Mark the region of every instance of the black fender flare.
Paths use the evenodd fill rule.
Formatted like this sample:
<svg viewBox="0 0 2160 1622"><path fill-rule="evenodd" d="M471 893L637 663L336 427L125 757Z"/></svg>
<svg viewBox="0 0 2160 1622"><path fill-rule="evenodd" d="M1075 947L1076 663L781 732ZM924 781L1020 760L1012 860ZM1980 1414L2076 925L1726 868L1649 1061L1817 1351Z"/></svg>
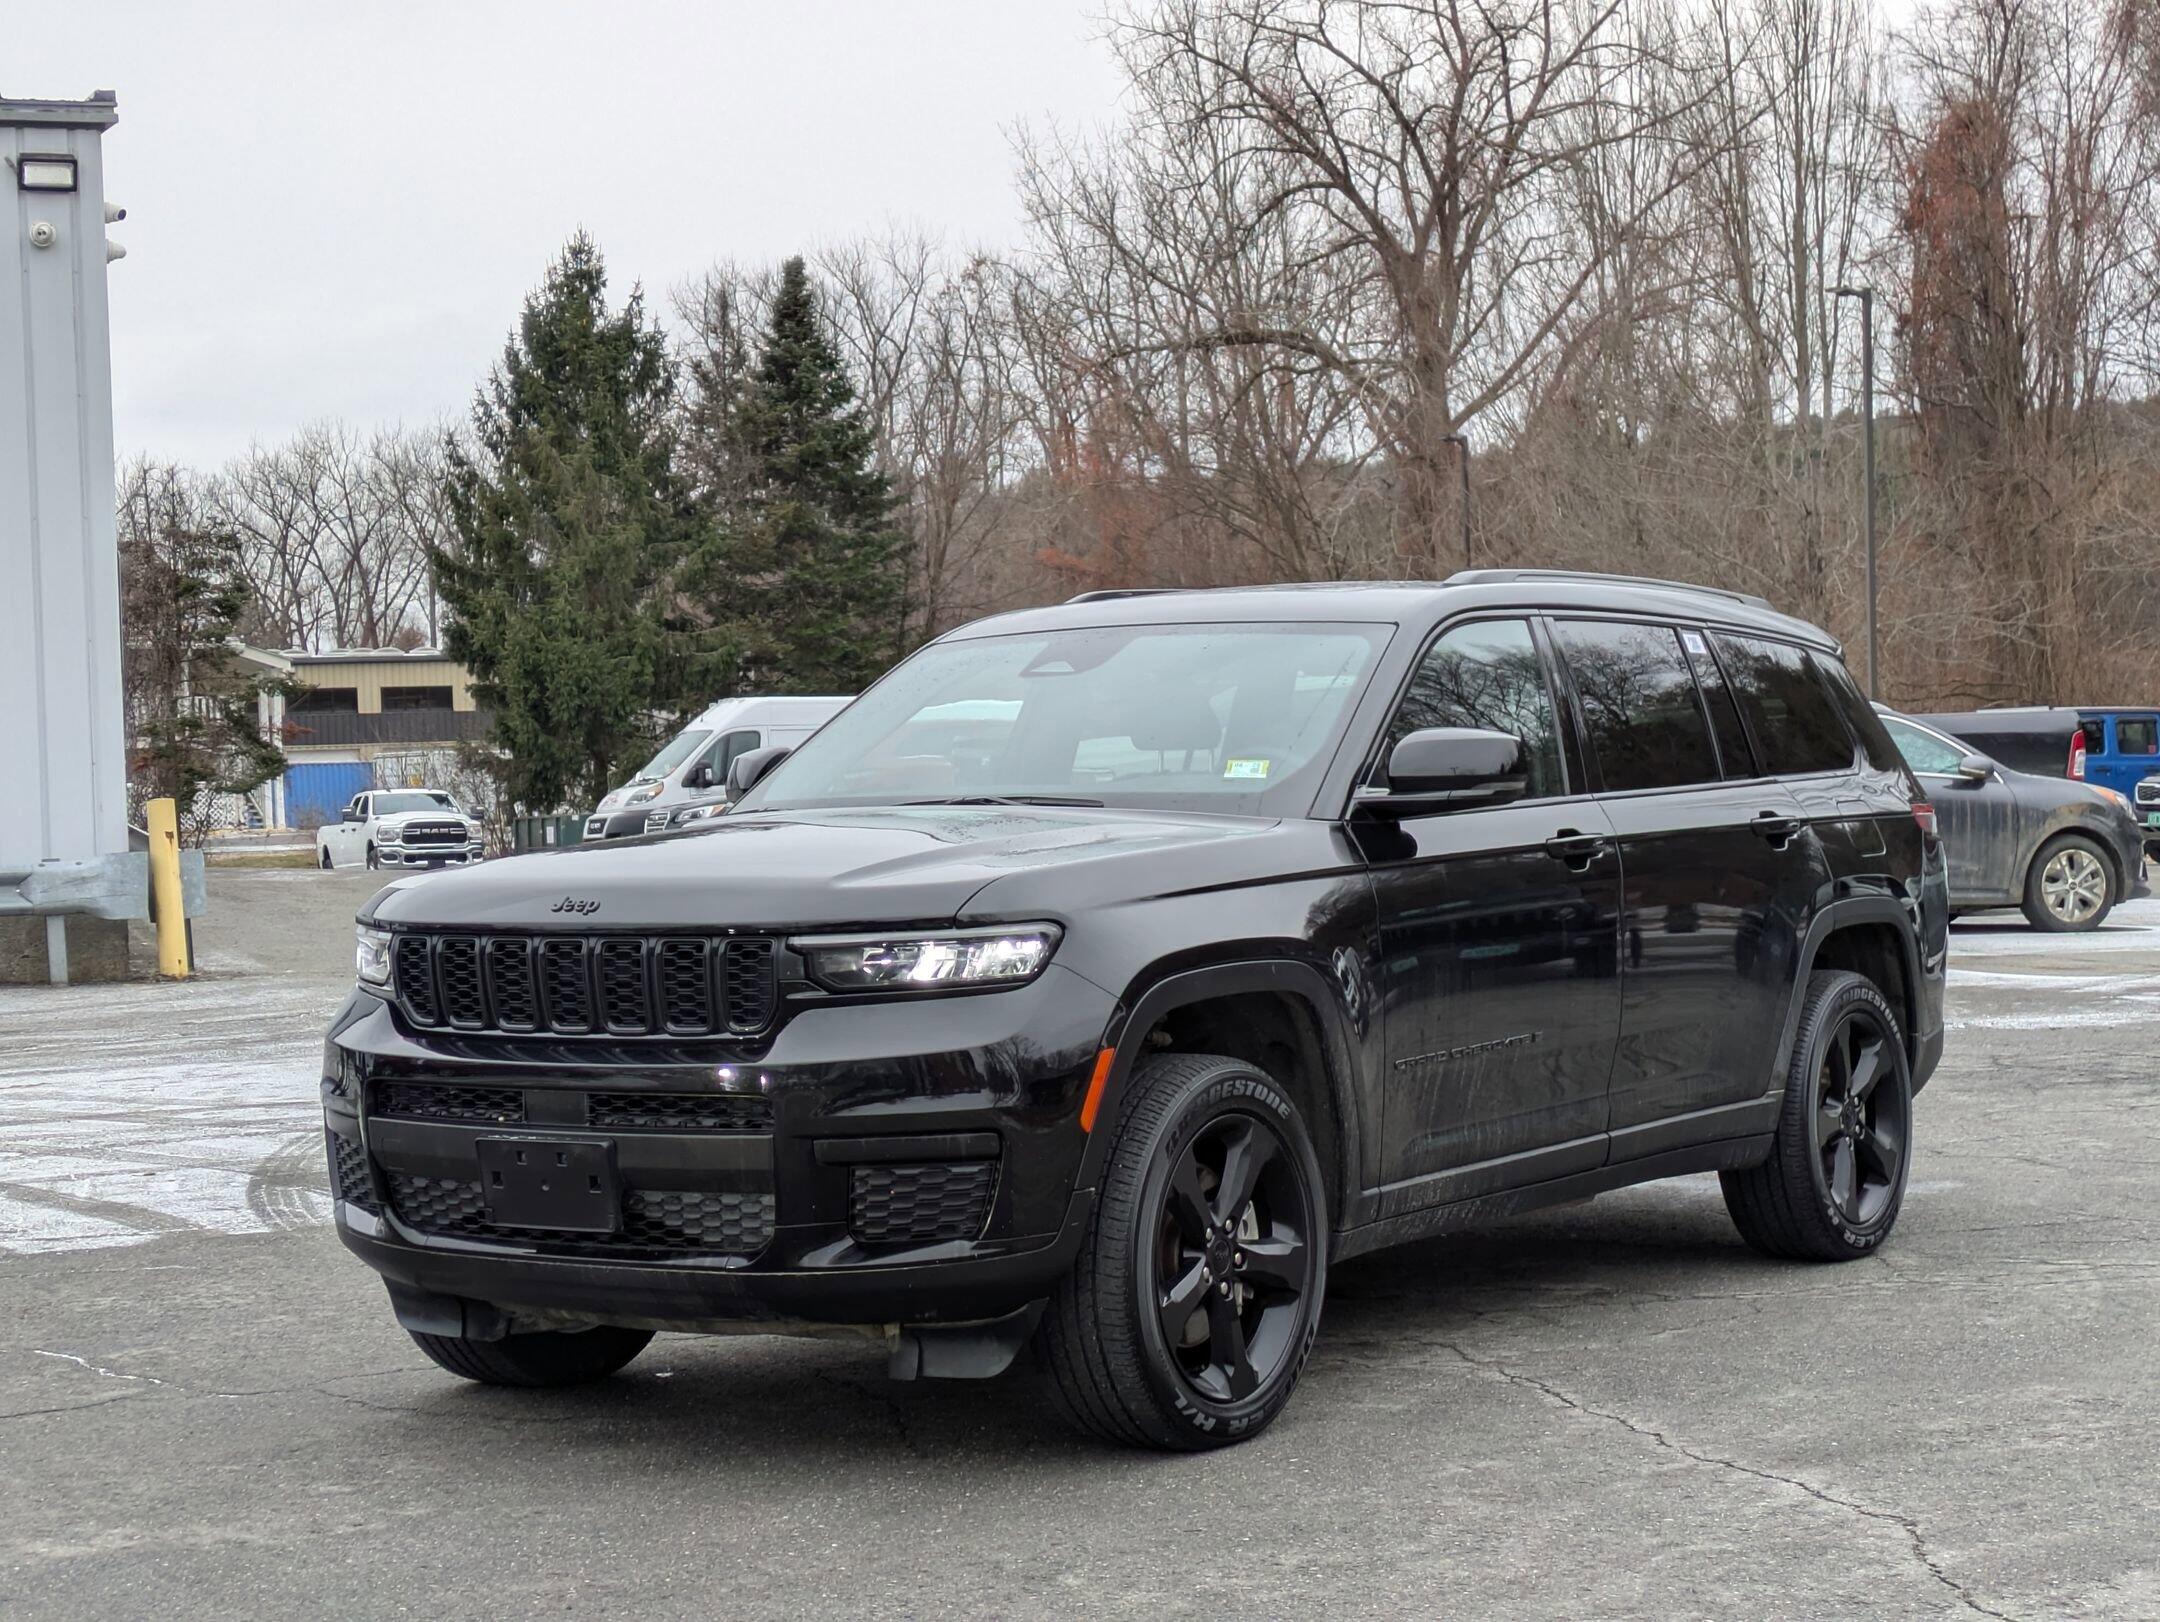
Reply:
<svg viewBox="0 0 2160 1622"><path fill-rule="evenodd" d="M1909 1060L1917 1062L1921 1035L1913 1026L1923 974L1913 919L1905 904L1884 894L1836 899L1819 909L1801 943L1787 1010L1776 1051L1772 1097L1782 1097L1808 985L1821 944L1833 932L1856 925L1883 923L1890 925L1898 941L1907 980L1907 1006L1898 1010Z"/></svg>
<svg viewBox="0 0 2160 1622"><path fill-rule="evenodd" d="M1292 959L1268 959L1231 962L1177 971L1155 981L1115 1017L1103 1041L1114 1053L1075 1187L1095 1188L1117 1113L1134 1068L1144 1055L1142 1040L1165 1015L1180 1007L1225 996L1261 993L1291 997L1308 1007L1318 1032L1326 1073L1321 1079L1336 1112L1338 1132L1334 1223L1340 1226L1364 1190L1363 1145L1364 1116L1350 1014L1343 1004L1341 987L1314 964Z"/></svg>

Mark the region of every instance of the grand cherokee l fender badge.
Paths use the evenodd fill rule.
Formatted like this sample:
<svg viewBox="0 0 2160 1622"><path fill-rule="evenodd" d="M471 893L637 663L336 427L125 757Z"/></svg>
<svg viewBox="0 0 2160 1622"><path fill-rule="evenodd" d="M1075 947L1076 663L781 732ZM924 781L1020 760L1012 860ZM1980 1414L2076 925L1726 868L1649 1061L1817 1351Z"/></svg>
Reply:
<svg viewBox="0 0 2160 1622"><path fill-rule="evenodd" d="M1443 1050L1408 1056L1393 1062L1391 1068L1400 1071L1427 1064L1442 1064L1512 1048L1534 1044L1542 1040L1544 1031L1537 1030Z"/></svg>

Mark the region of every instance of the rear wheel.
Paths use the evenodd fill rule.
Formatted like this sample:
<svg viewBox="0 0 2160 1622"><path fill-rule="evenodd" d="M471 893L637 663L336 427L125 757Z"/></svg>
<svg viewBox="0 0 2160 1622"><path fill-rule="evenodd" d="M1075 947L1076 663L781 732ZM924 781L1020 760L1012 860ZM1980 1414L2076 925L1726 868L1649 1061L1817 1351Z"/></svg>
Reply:
<svg viewBox="0 0 2160 1622"><path fill-rule="evenodd" d="M1896 1017L1874 984L1853 972L1831 971L1811 975L1786 1082L1784 1105L1770 1155L1759 1167L1720 1173L1725 1202L1743 1238L1761 1253L1785 1259L1850 1260L1869 1254L1887 1238L1899 1214L1909 1169L1912 1123L1910 1072Z"/></svg>
<svg viewBox="0 0 2160 1622"><path fill-rule="evenodd" d="M1327 1232L1322 1178L1310 1138L1295 1104L1267 1075L1238 1060L1197 1055L1165 1055L1146 1062L1135 1072L1117 1122L1080 1258L1053 1297L1037 1334L1036 1351L1057 1406L1074 1426L1106 1440L1176 1451L1212 1448L1257 1435L1287 1404L1315 1337L1325 1285Z"/></svg>
<svg viewBox="0 0 2160 1622"><path fill-rule="evenodd" d="M2047 844L2035 858L2027 874L2023 910L2029 922L2037 929L2054 932L2086 931L2098 928L2113 908L2116 888L2112 867L2103 849L2082 835L2065 835Z"/></svg>
<svg viewBox="0 0 2160 1622"><path fill-rule="evenodd" d="M484 1384L524 1388L562 1387L590 1383L613 1374L634 1359L653 1338L652 1331L602 1326L582 1331L538 1331L487 1341L409 1331L416 1345L437 1365L463 1378Z"/></svg>

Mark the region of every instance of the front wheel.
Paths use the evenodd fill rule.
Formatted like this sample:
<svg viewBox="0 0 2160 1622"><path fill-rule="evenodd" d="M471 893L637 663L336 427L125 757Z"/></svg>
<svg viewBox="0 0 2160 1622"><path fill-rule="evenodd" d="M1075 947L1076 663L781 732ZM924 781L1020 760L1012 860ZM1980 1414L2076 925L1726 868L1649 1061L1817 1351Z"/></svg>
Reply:
<svg viewBox="0 0 2160 1622"><path fill-rule="evenodd" d="M1728 1209L1746 1243L1766 1255L1795 1260L1851 1260L1871 1253L1887 1238L1899 1214L1908 1176L1912 1135L1912 1093L1908 1061L1894 1012L1873 983L1849 971L1824 971L1810 977L1771 1152L1761 1166L1719 1174Z"/></svg>
<svg viewBox="0 0 2160 1622"><path fill-rule="evenodd" d="M520 1388L546 1388L586 1384L608 1377L633 1360L653 1338L652 1331L602 1325L585 1331L537 1331L488 1341L408 1331L421 1351L444 1370L477 1383Z"/></svg>
<svg viewBox="0 0 2160 1622"><path fill-rule="evenodd" d="M2113 871L2105 853L2092 841L2080 835L2064 835L2043 848L2028 870L2023 910L2033 927L2049 932L2079 932L2097 929L2111 911L2115 898Z"/></svg>
<svg viewBox="0 0 2160 1622"><path fill-rule="evenodd" d="M1058 1286L1037 1334L1036 1351L1057 1407L1074 1426L1104 1440L1183 1452L1221 1446L1259 1434L1287 1405L1315 1338L1326 1281L1327 1209L1318 1161L1296 1104L1266 1074L1236 1059L1167 1054L1144 1062L1132 1078L1098 1185L1098 1198L1075 1270Z"/></svg>
<svg viewBox="0 0 2160 1622"><path fill-rule="evenodd" d="M368 870L379 870L381 865L376 848L371 844L366 847L365 856L365 865Z"/></svg>
<svg viewBox="0 0 2160 1622"><path fill-rule="evenodd" d="M318 846L319 866L321 870L333 870L334 865L328 846Z"/></svg>

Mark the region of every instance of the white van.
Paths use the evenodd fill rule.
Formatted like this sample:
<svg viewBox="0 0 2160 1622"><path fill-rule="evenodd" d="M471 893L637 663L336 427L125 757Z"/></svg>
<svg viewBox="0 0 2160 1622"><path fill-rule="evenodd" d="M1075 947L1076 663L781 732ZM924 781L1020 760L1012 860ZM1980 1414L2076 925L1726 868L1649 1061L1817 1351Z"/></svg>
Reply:
<svg viewBox="0 0 2160 1622"><path fill-rule="evenodd" d="M606 795L585 824L584 839L594 840L659 830L682 805L719 798L724 788L729 766L737 756L765 746L796 746L853 700L849 697L756 697L721 700L703 712L646 764L628 783Z"/></svg>

